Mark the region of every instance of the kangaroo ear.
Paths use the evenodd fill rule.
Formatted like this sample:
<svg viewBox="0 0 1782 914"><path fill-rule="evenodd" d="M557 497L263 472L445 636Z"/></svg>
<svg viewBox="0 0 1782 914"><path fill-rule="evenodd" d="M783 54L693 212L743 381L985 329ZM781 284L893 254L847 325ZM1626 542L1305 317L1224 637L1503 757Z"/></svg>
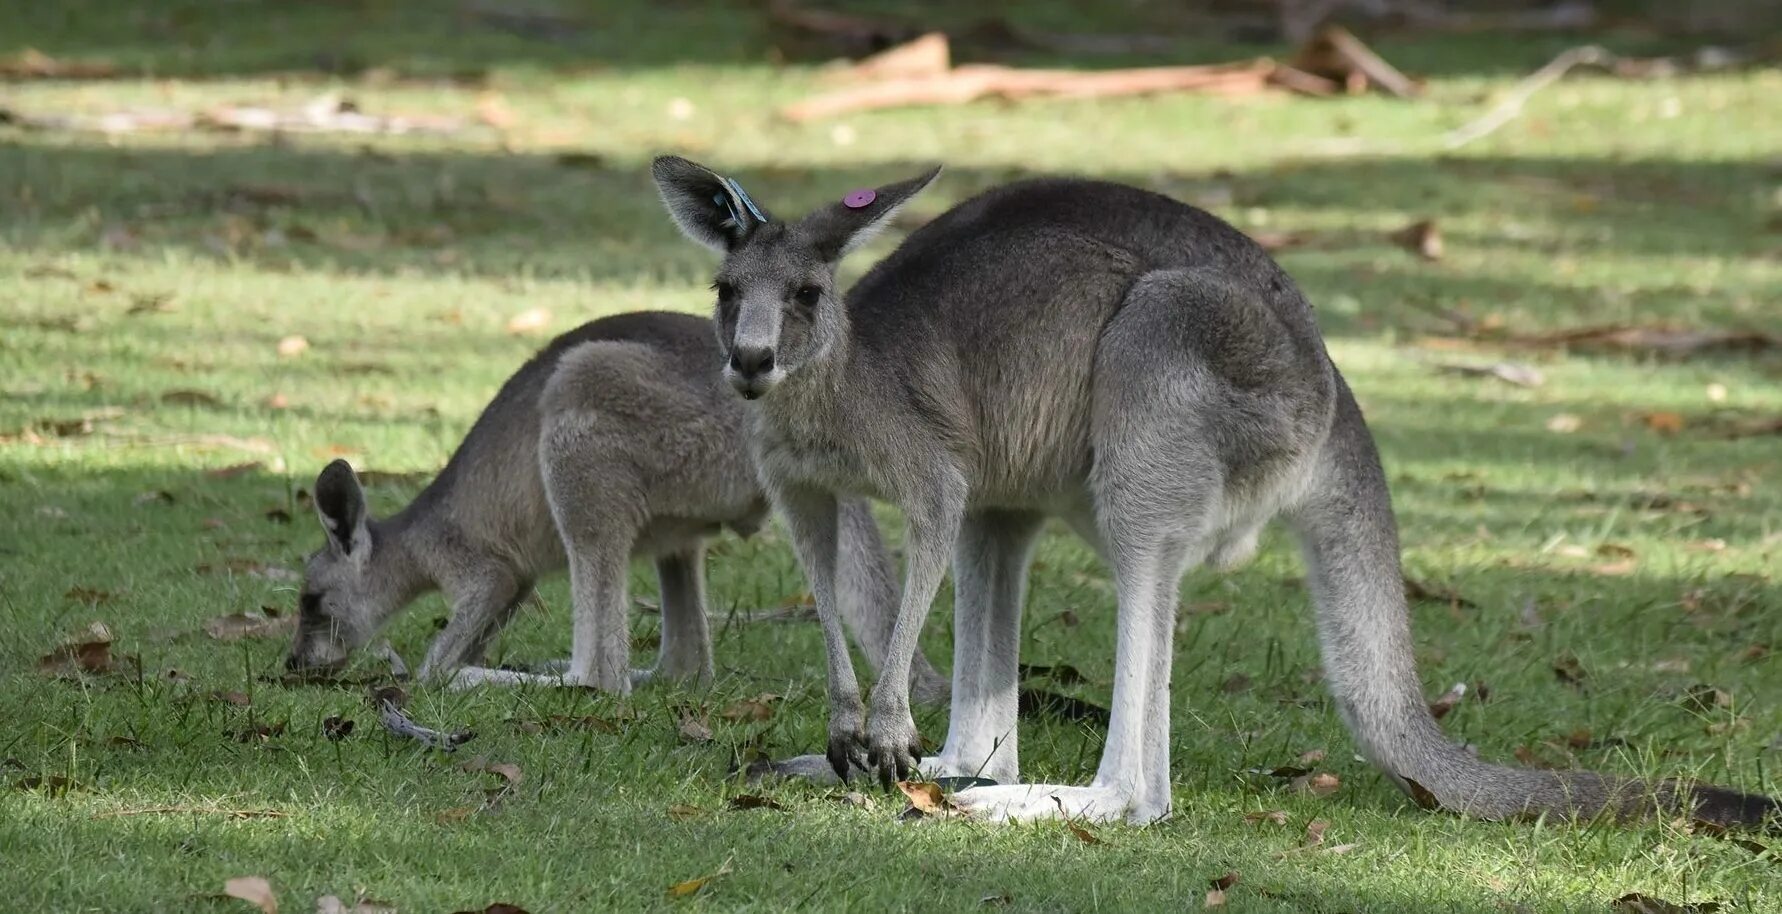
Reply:
<svg viewBox="0 0 1782 914"><path fill-rule="evenodd" d="M887 226L892 216L906 203L930 184L941 172L941 166L937 166L923 175L873 189L859 189L849 193L839 201L814 212L804 220L803 227L814 240L820 255L830 262L836 262L868 242Z"/></svg>
<svg viewBox="0 0 1782 914"><path fill-rule="evenodd" d="M722 253L727 252L756 228L771 219L764 210L752 200L737 182L698 164L677 156L660 156L653 161L652 173L665 206L674 222L693 241Z"/></svg>
<svg viewBox="0 0 1782 914"><path fill-rule="evenodd" d="M320 521L331 547L341 554L362 559L369 554L371 544L368 525L364 491L352 467L344 460L336 459L327 465L315 481L314 502Z"/></svg>

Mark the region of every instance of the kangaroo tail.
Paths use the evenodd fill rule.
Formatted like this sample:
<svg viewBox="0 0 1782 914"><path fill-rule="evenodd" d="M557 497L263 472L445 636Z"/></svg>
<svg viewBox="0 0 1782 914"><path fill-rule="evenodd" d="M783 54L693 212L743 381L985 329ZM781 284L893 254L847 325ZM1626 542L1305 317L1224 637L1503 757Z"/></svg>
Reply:
<svg viewBox="0 0 1782 914"><path fill-rule="evenodd" d="M1349 390L1339 379L1334 424L1324 449L1316 482L1292 514L1309 572L1326 677L1344 720L1364 754L1421 805L1494 820L1545 815L1569 819L1639 818L1651 815L1682 815L1721 826L1782 828L1782 805L1775 799L1677 779L1646 781L1584 771L1550 771L1490 764L1449 741L1429 712L1415 669L1396 530L1385 480L1374 444Z"/></svg>
<svg viewBox="0 0 1782 914"><path fill-rule="evenodd" d="M887 654L901 596L900 576L887 551L869 502L858 498L845 498L838 500L837 605L846 627L853 633L868 663L876 671L881 669ZM919 648L911 667L912 700L923 704L944 705L950 697L950 681L933 668Z"/></svg>

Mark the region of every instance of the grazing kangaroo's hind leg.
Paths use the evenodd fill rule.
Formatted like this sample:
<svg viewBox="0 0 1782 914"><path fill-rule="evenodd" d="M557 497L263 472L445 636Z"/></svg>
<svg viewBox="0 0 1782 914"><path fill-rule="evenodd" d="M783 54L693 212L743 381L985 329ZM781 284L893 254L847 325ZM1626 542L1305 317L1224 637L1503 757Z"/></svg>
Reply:
<svg viewBox="0 0 1782 914"><path fill-rule="evenodd" d="M1169 691L1178 585L1186 569L1203 561L1218 542L1230 495L1216 428L1228 389L1185 336L1208 332L1201 325L1184 326L1184 314L1211 321L1227 303L1187 300L1199 287L1167 277L1148 277L1135 284L1098 344L1092 415L1094 465L1086 485L1093 509L1098 550L1113 567L1118 602L1114 686L1108 737L1097 773L1089 787L1036 785L972 788L956 797L972 813L989 819L1077 818L1144 823L1161 819L1170 812L1169 739Z"/></svg>
<svg viewBox="0 0 1782 914"><path fill-rule="evenodd" d="M939 755L922 761L921 770L927 776L981 776L1005 785L1016 782L1019 773L1017 726L1018 711L1020 626L1028 571L1043 515L1026 512L991 511L969 514L962 524L954 562L955 596L953 695L947 739Z"/></svg>
<svg viewBox="0 0 1782 914"><path fill-rule="evenodd" d="M658 662L651 670L634 672L633 685L664 679L706 684L714 677L714 667L708 623L704 581L705 550L702 543L685 550L656 558L656 565L661 591L662 630Z"/></svg>

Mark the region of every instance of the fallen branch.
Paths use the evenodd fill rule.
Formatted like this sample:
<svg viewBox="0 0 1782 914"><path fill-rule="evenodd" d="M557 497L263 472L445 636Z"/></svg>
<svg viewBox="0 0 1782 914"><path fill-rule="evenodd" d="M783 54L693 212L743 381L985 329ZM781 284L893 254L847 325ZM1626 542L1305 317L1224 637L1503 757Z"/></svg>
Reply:
<svg viewBox="0 0 1782 914"><path fill-rule="evenodd" d="M164 109L131 109L92 115L45 115L0 108L0 123L28 129L113 134L189 130L206 130L235 132L308 133L338 133L376 135L456 134L476 125L459 118L416 115L373 115L360 111L354 103L331 94L313 100L301 110L283 110L249 105L223 106L199 112Z"/></svg>
<svg viewBox="0 0 1782 914"><path fill-rule="evenodd" d="M92 817L97 819L143 815L205 814L226 816L232 818L285 818L288 814L284 811L264 809L227 809L190 806L153 806L110 810L95 813Z"/></svg>
<svg viewBox="0 0 1782 914"><path fill-rule="evenodd" d="M1296 52L1291 64L1298 69L1324 77L1344 86L1353 94L1359 94L1374 86L1403 99L1421 94L1421 87L1382 58L1347 30L1335 25L1322 28Z"/></svg>
<svg viewBox="0 0 1782 914"><path fill-rule="evenodd" d="M791 104L781 110L781 116L796 123L863 111L922 105L960 104L991 97L1013 100L1041 96L1068 98L1093 98L1191 91L1224 94L1250 94L1266 90L1276 66L1272 61L1262 60L1237 64L1088 71L1020 69L993 65L966 65L935 75L892 79L828 93Z"/></svg>
<svg viewBox="0 0 1782 914"><path fill-rule="evenodd" d="M448 733L421 726L408 717L389 697L377 699L381 722L388 731L397 736L412 739L432 748L437 748L448 753L474 738L474 731L462 730Z"/></svg>
<svg viewBox="0 0 1782 914"><path fill-rule="evenodd" d="M1580 46L1563 52L1517 84L1500 102L1484 115L1444 135L1441 142L1443 147L1450 150L1466 145L1492 133L1520 115L1527 101L1539 91L1562 77L1573 68L1582 65L1607 65L1614 56L1599 46Z"/></svg>

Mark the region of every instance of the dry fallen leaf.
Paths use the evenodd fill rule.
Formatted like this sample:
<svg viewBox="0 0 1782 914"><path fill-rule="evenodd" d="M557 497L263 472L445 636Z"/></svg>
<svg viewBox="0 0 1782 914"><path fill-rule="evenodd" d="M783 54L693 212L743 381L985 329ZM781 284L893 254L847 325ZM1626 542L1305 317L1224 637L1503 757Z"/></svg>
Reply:
<svg viewBox="0 0 1782 914"><path fill-rule="evenodd" d="M337 716L326 717L322 723L323 734L329 741L339 741L349 737L355 727L355 721Z"/></svg>
<svg viewBox="0 0 1782 914"><path fill-rule="evenodd" d="M671 819L677 821L685 821L703 815L704 811L698 807L685 804L675 804L668 807L667 816Z"/></svg>
<svg viewBox="0 0 1782 914"><path fill-rule="evenodd" d="M1307 824L1302 846L1311 847L1323 844L1324 836L1330 825L1327 820L1312 820Z"/></svg>
<svg viewBox="0 0 1782 914"><path fill-rule="evenodd" d="M710 742L713 738L713 733L709 725L705 720L691 712L683 712L678 727L678 731L683 738L691 742Z"/></svg>
<svg viewBox="0 0 1782 914"><path fill-rule="evenodd" d="M1440 260L1444 253L1442 237L1434 219L1423 219L1393 232L1388 236L1390 240L1425 260L1432 261Z"/></svg>
<svg viewBox="0 0 1782 914"><path fill-rule="evenodd" d="M111 645L112 635L105 623L96 621L67 641L39 659L37 668L40 673L66 678L85 673L103 674L112 669Z"/></svg>
<svg viewBox="0 0 1782 914"><path fill-rule="evenodd" d="M1649 896L1638 893L1629 893L1613 900L1610 905L1611 910L1619 914L1709 914L1720 910L1721 906L1718 902L1685 903L1677 903L1653 896Z"/></svg>
<svg viewBox="0 0 1782 914"><path fill-rule="evenodd" d="M301 355L310 348L310 343L306 338L300 335L290 335L280 339L276 345L276 352L280 357L289 358Z"/></svg>
<svg viewBox="0 0 1782 914"><path fill-rule="evenodd" d="M666 891L667 898L678 899L688 897L698 893L714 880L731 872L730 861L726 860L717 871L672 885Z"/></svg>
<svg viewBox="0 0 1782 914"><path fill-rule="evenodd" d="M1562 434L1568 434L1578 431L1582 426L1582 419L1574 414L1560 413L1549 418L1545 425L1546 429L1552 432Z"/></svg>
<svg viewBox="0 0 1782 914"><path fill-rule="evenodd" d="M1665 411L1641 413L1640 418L1646 427L1657 433L1664 435L1674 435L1683 431L1686 423L1685 419L1680 413Z"/></svg>
<svg viewBox="0 0 1782 914"><path fill-rule="evenodd" d="M235 612L207 620L203 626L205 633L217 641L232 642L250 638L281 637L295 631L296 621L295 616L282 616L263 611Z"/></svg>
<svg viewBox="0 0 1782 914"><path fill-rule="evenodd" d="M896 786L908 799L913 809L924 815L942 815L952 810L938 784L931 782L898 781Z"/></svg>
<svg viewBox="0 0 1782 914"><path fill-rule="evenodd" d="M1102 843L1101 839L1074 820L1066 819L1065 824L1071 834L1083 843L1090 845L1098 845Z"/></svg>
<svg viewBox="0 0 1782 914"><path fill-rule="evenodd" d="M765 721L770 719L774 713L772 703L778 700L780 696L770 693L765 693L755 698L742 699L733 703L719 713L726 720L737 721Z"/></svg>
<svg viewBox="0 0 1782 914"><path fill-rule="evenodd" d="M1255 825L1266 821L1276 825L1285 825L1290 820L1287 812L1283 810L1272 810L1245 814L1244 819L1247 824Z"/></svg>
<svg viewBox="0 0 1782 914"><path fill-rule="evenodd" d="M1340 779L1337 775L1325 772L1319 772L1297 776L1291 780L1290 786L1294 791L1309 792L1315 796L1324 797L1335 793L1341 786Z"/></svg>
<svg viewBox="0 0 1782 914"><path fill-rule="evenodd" d="M1439 720L1451 712L1465 696L1467 688L1464 681L1456 684L1430 704L1430 712L1432 716Z"/></svg>
<svg viewBox="0 0 1782 914"><path fill-rule="evenodd" d="M176 389L163 392L159 398L162 403L170 405L214 407L219 407L223 405L223 401L214 395L204 391L189 389Z"/></svg>
<svg viewBox="0 0 1782 914"><path fill-rule="evenodd" d="M453 914L528 914L527 910L518 905L505 902L494 902L482 909L458 911Z"/></svg>
<svg viewBox="0 0 1782 914"><path fill-rule="evenodd" d="M505 329L510 334L526 334L533 333L543 330L549 326L552 320L552 314L548 309L540 308L533 308L515 314L506 322Z"/></svg>
<svg viewBox="0 0 1782 914"><path fill-rule="evenodd" d="M316 900L315 914L395 914L397 908L386 902L360 898L350 905L333 895L324 895Z"/></svg>
<svg viewBox="0 0 1782 914"><path fill-rule="evenodd" d="M1561 682L1575 688L1581 688L1586 676L1586 672L1577 657L1568 651L1556 658L1552 666L1554 673Z"/></svg>
<svg viewBox="0 0 1782 914"><path fill-rule="evenodd" d="M265 914L277 914L279 908L277 899L269 883L265 878L257 876L235 877L226 881L224 887L224 892L226 896L246 901L256 906Z"/></svg>
<svg viewBox="0 0 1782 914"><path fill-rule="evenodd" d="M735 810L751 810L758 809L781 810L785 808L773 799L759 795L747 794L732 796L728 802L728 808Z"/></svg>
<svg viewBox="0 0 1782 914"><path fill-rule="evenodd" d="M524 780L524 773L517 764L504 762L500 763L490 762L486 756L479 756L459 764L457 767L467 772L484 772L499 775L508 785L517 785Z"/></svg>

